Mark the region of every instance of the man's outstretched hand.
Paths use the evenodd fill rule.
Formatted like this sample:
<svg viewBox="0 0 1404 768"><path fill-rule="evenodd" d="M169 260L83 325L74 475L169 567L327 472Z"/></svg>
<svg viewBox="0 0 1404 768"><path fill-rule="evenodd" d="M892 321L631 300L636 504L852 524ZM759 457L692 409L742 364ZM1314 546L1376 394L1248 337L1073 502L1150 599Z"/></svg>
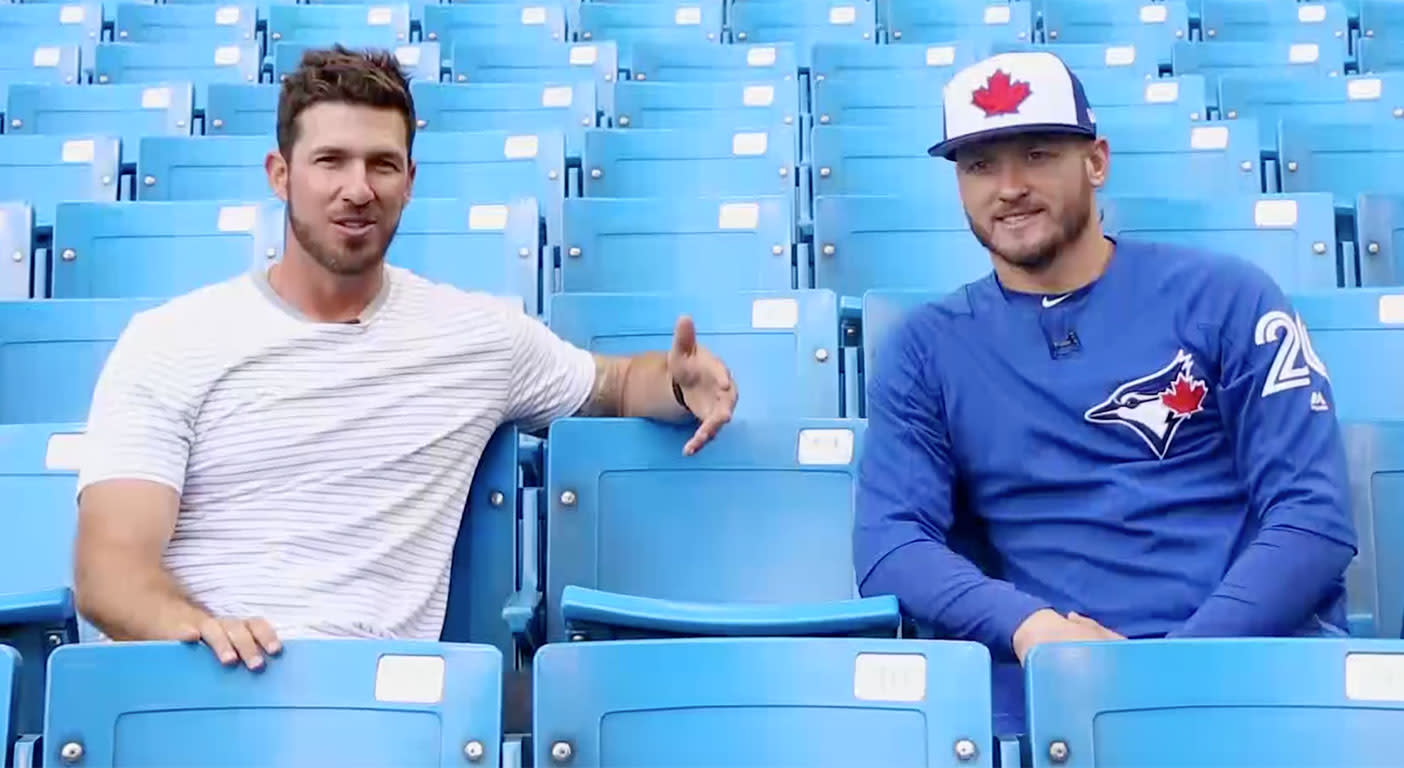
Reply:
<svg viewBox="0 0 1404 768"><path fill-rule="evenodd" d="M738 391L727 367L709 351L697 343L696 330L691 317L683 316L677 320L672 347L667 356L667 371L680 388L688 410L701 421L697 429L684 448L684 455L693 455L715 436L722 427L730 421L738 400Z"/></svg>

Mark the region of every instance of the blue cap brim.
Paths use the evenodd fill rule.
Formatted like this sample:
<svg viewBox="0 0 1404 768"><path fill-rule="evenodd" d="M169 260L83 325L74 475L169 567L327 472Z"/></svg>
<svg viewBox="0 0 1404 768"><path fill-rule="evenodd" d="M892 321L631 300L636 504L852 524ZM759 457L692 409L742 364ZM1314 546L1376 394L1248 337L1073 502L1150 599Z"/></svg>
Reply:
<svg viewBox="0 0 1404 768"><path fill-rule="evenodd" d="M1072 135L1095 139L1097 135L1095 129L1061 123L1033 123L1029 124L1012 125L976 132L938 143L928 149L928 154L935 157L941 157L948 160L954 160L954 155L959 149L975 144L1012 136L1035 133Z"/></svg>

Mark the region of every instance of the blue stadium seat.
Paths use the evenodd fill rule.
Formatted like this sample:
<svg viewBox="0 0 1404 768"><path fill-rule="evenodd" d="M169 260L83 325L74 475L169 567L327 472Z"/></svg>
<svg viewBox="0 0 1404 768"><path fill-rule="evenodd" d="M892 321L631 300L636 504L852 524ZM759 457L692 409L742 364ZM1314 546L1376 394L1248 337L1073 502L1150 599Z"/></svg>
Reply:
<svg viewBox="0 0 1404 768"><path fill-rule="evenodd" d="M79 48L75 46L51 46L8 44L0 44L0 92L6 92L10 85L20 83L43 84L78 84L80 75L79 60Z"/></svg>
<svg viewBox="0 0 1404 768"><path fill-rule="evenodd" d="M325 45L339 43L352 48L369 46L390 47L410 42L410 7L404 3L385 4L327 5L271 5L266 21L269 46L277 42L302 42Z"/></svg>
<svg viewBox="0 0 1404 768"><path fill-rule="evenodd" d="M614 114L613 86L618 74L618 50L614 43L606 42L584 44L536 44L462 43L454 45L449 63L453 83L519 82L543 84L552 83L593 82L599 108L606 114Z"/></svg>
<svg viewBox="0 0 1404 768"><path fill-rule="evenodd" d="M552 298L551 327L561 337L596 354L627 355L670 348L675 322L680 315L690 315L696 324L699 341L725 361L744 396L739 397L735 419L786 417L836 417L840 415L838 310L836 296L828 291L789 291L760 293L706 292L689 285L690 291L680 294L558 294Z"/></svg>
<svg viewBox="0 0 1404 768"><path fill-rule="evenodd" d="M841 80L850 75L862 76L868 73L885 73L894 78L903 77L912 72L940 71L946 79L983 56L984 48L972 43L963 41L915 45L815 44L811 69L811 78L814 83Z"/></svg>
<svg viewBox="0 0 1404 768"><path fill-rule="evenodd" d="M528 313L539 313L540 271L539 213L535 199L517 200L488 196L479 200L416 198L404 209L396 235L389 248L387 261L436 282L449 284L464 290L477 291L503 296L520 296Z"/></svg>
<svg viewBox="0 0 1404 768"><path fill-rule="evenodd" d="M1336 249L1335 213L1330 194L1306 193L1291 195L1242 196L1218 194L1194 199L1176 199L1164 197L1103 197L1103 229L1109 236L1190 246L1245 259L1266 271L1284 291L1334 289L1339 283Z"/></svg>
<svg viewBox="0 0 1404 768"><path fill-rule="evenodd" d="M927 126L928 147L940 140L943 121L942 90L951 73L943 69L904 70L899 75L890 71L851 72L840 78L815 79L813 86L813 111L815 124L821 126Z"/></svg>
<svg viewBox="0 0 1404 768"><path fill-rule="evenodd" d="M851 554L854 482L865 422L857 420L828 419L732 421L704 450L686 458L681 449L696 425L671 425L632 419L571 419L553 424L547 456L547 636L550 641L617 628L648 631L713 629L709 633L754 634L765 611L795 619L873 606L871 629L893 636L898 622L896 607L881 598L857 601ZM569 605L562 600L567 587L575 587Z"/></svg>
<svg viewBox="0 0 1404 768"><path fill-rule="evenodd" d="M42 723L45 663L52 648L80 640L72 590L72 552L77 518L75 499L76 477L82 450L82 424L64 423L56 424L0 424L0 491L7 501L0 512L0 530L5 530L5 568L0 569L0 642L16 648L25 659L19 686L20 695L15 724L22 733L39 733ZM0 747L3 758L8 742Z"/></svg>
<svg viewBox="0 0 1404 768"><path fill-rule="evenodd" d="M246 273L256 264L265 263L282 252L283 208L276 200L263 203L185 201L181 202L109 203L60 203L54 230L54 251L50 295L58 299L171 297Z"/></svg>
<svg viewBox="0 0 1404 768"><path fill-rule="evenodd" d="M1380 195L1367 193L1358 196L1355 206L1355 250L1360 284L1368 286L1404 286L1404 194Z"/></svg>
<svg viewBox="0 0 1404 768"><path fill-rule="evenodd" d="M934 158L927 154L927 149L941 137L932 135L933 126L866 127L816 126L813 132L813 185L816 198L837 195L887 195L929 201L933 208L960 206L954 164L942 158Z"/></svg>
<svg viewBox="0 0 1404 768"><path fill-rule="evenodd" d="M662 130L595 130L586 132L583 181L585 197L716 197L758 195L791 195L795 194L796 153L793 129L783 126L764 131L733 131L713 128Z"/></svg>
<svg viewBox="0 0 1404 768"><path fill-rule="evenodd" d="M1404 72L1390 72L1371 76L1330 77L1321 75L1286 78L1276 75L1225 75L1220 78L1219 95L1219 112L1226 119L1252 118L1258 122L1261 147L1268 152L1277 149L1280 122L1385 123L1395 120L1394 114L1404 98Z"/></svg>
<svg viewBox="0 0 1404 768"><path fill-rule="evenodd" d="M1404 4L1394 0L1359 0L1359 26L1360 34L1357 42L1362 71L1380 71L1398 69L1404 64Z"/></svg>
<svg viewBox="0 0 1404 768"><path fill-rule="evenodd" d="M1397 121L1360 125L1320 123L1301 123L1284 121L1280 133L1279 144L1282 191L1322 191L1334 193L1338 208L1349 207L1360 193L1404 194L1404 126Z"/></svg>
<svg viewBox="0 0 1404 768"><path fill-rule="evenodd" d="M93 388L108 353L132 314L160 303L156 300L98 300L0 301L0 424L14 424L83 422L87 417Z"/></svg>
<svg viewBox="0 0 1404 768"><path fill-rule="evenodd" d="M396 45L392 48L403 73L413 81L439 82L442 53L439 43L428 42ZM303 42L278 42L273 47L273 80L280 83L299 66L306 51L325 47L318 44Z"/></svg>
<svg viewBox="0 0 1404 768"><path fill-rule="evenodd" d="M9 749L16 739L17 713L12 710L17 699L21 660L17 651L9 646L0 645L0 741L0 760L5 760L8 766Z"/></svg>
<svg viewBox="0 0 1404 768"><path fill-rule="evenodd" d="M1099 192L1102 196L1158 196L1168 198L1191 198L1218 197L1229 194L1254 195L1262 192L1261 163L1257 143L1257 129L1251 120L1175 126L1109 129L1105 132L1111 136L1112 165L1106 182Z"/></svg>
<svg viewBox="0 0 1404 768"><path fill-rule="evenodd" d="M1142 4L1118 2L1114 0L1049 0L1044 6L1042 17L1044 39L1050 43L1075 43L1132 44L1165 65L1170 63L1172 46L1176 41L1189 39L1189 13L1187 5L1181 0Z"/></svg>
<svg viewBox="0 0 1404 768"><path fill-rule="evenodd" d="M1032 3L994 0L984 3L974 3L967 0L887 0L887 35L891 42L952 44L957 40L980 48L998 42L1027 42L1032 40L1033 28Z"/></svg>
<svg viewBox="0 0 1404 768"><path fill-rule="evenodd" d="M788 42L794 44L800 66L807 69L811 63L813 46L818 43L843 43L872 44L877 36L875 0L732 0L727 23L736 43L765 43Z"/></svg>
<svg viewBox="0 0 1404 768"><path fill-rule="evenodd" d="M153 766L189 765L193 754L206 764L283 767L309 764L454 765L468 760L495 767L500 761L502 656L490 646L383 640L287 640L281 653L258 675L223 668L202 645L159 643L75 645L52 654L44 745L45 764L64 765L62 755L79 749L83 766L113 766L131 763Z"/></svg>
<svg viewBox="0 0 1404 768"><path fill-rule="evenodd" d="M560 272L560 289L564 292L720 292L746 290L785 290L796 286L793 247L794 220L791 196L770 196L747 199L736 197L721 199L633 199L575 198L565 200L565 226Z"/></svg>
<svg viewBox="0 0 1404 768"><path fill-rule="evenodd" d="M56 203L64 201L113 201L117 200L119 165L119 144L118 139L100 136L74 137L0 135L0 200L26 200L33 208L37 227L52 227Z"/></svg>
<svg viewBox="0 0 1404 768"><path fill-rule="evenodd" d="M632 69L632 47L634 43L644 41L657 44L721 43L723 34L723 0L663 0L651 3L628 3L586 2L581 5L577 37L583 41L597 41L612 40L618 43L621 69Z"/></svg>
<svg viewBox="0 0 1404 768"><path fill-rule="evenodd" d="M0 47L22 46L31 48L35 46L77 46L80 50L80 60L86 68L101 37L103 22L101 4L97 2L72 2L62 4L50 3L0 4Z"/></svg>
<svg viewBox="0 0 1404 768"><path fill-rule="evenodd" d="M205 131L207 135L273 135L276 129L276 110L280 90L278 85L249 85L211 84L208 89L205 111Z"/></svg>
<svg viewBox="0 0 1404 768"><path fill-rule="evenodd" d="M566 21L561 4L484 3L426 4L423 17L423 40L439 43L444 54L449 54L457 46L529 45L541 47L551 43L566 43Z"/></svg>
<svg viewBox="0 0 1404 768"><path fill-rule="evenodd" d="M97 48L94 69L94 81L99 84L145 84L189 80L196 86L195 106L203 108L206 100L206 89L210 83L258 83L262 66L257 43L234 44L161 42L157 43L101 43Z"/></svg>
<svg viewBox="0 0 1404 768"><path fill-rule="evenodd" d="M998 749L990 735L989 652L977 644L902 640L766 638L762 639L688 639L547 645L535 659L535 766L559 764L563 755L583 766L802 766L820 768L847 766L967 766L985 768L998 764Z"/></svg>
<svg viewBox="0 0 1404 768"><path fill-rule="evenodd" d="M714 127L735 130L763 130L773 125L797 126L801 118L798 89L794 80L760 81L747 80L735 82L621 82L616 87L615 100L616 110L614 124L619 127L646 128L691 128Z"/></svg>
<svg viewBox="0 0 1404 768"><path fill-rule="evenodd" d="M1201 35L1205 41L1240 41L1312 43L1345 51L1347 46L1349 15L1345 6L1338 2L1279 3L1272 0L1202 0Z"/></svg>
<svg viewBox="0 0 1404 768"><path fill-rule="evenodd" d="M1343 289L1295 294L1292 298L1295 308L1309 332L1311 345L1329 373L1338 418L1343 421L1404 420L1404 390L1393 384L1392 370L1397 361L1404 360L1404 291L1397 287Z"/></svg>
<svg viewBox="0 0 1404 768"><path fill-rule="evenodd" d="M814 238L814 287L832 290L846 297L862 297L868 290L906 287L935 291L950 291L990 273L990 255L973 235L960 203L943 204L921 197L821 196L815 201Z"/></svg>
<svg viewBox="0 0 1404 768"><path fill-rule="evenodd" d="M1338 77L1345 72L1346 54L1339 46L1283 41L1243 41L1206 44L1194 42L1179 42L1174 47L1172 69L1178 74L1197 74L1205 77L1207 90L1217 99L1220 77L1224 75L1240 75L1290 78L1304 75L1310 77L1319 76Z"/></svg>
<svg viewBox="0 0 1404 768"><path fill-rule="evenodd" d="M1103 69L1083 72L1079 75L1099 126L1112 124L1166 127L1207 120L1209 100L1204 78L1199 75L1182 75L1171 78L1148 79L1131 69Z"/></svg>
<svg viewBox="0 0 1404 768"><path fill-rule="evenodd" d="M738 44L721 46L704 44L680 45L657 44L641 41L633 45L631 77L635 81L664 82L707 82L778 81L797 82L799 67L795 47L792 43Z"/></svg>
<svg viewBox="0 0 1404 768"><path fill-rule="evenodd" d="M1055 54L1072 70L1079 75L1107 71L1135 74L1132 79L1147 79L1158 77L1160 63L1146 51L1138 50L1134 44L1080 43L1060 43L1033 45L1028 43L1015 44L1003 43L992 46L991 53L1030 51L1047 51ZM1183 74L1176 69L1176 74Z"/></svg>
<svg viewBox="0 0 1404 768"><path fill-rule="evenodd" d="M142 139L139 145L137 165L137 196L139 200L158 201L203 200L258 200L272 196L264 165L267 154L277 146L273 135L258 136L154 137Z"/></svg>
<svg viewBox="0 0 1404 768"><path fill-rule="evenodd" d="M585 131L596 124L597 108L593 83L587 81L564 84L503 83L460 84L417 82L411 85L419 129L429 131L458 131L504 130L522 133L545 131L561 131L565 137L566 149L568 157L580 157Z"/></svg>
<svg viewBox="0 0 1404 768"><path fill-rule="evenodd" d="M1034 768L1136 766L1144 768L1197 765L1219 765L1240 768L1327 768L1392 765L1399 757L1394 735L1404 719L1397 674L1404 647L1399 641L1294 639L1196 640L1046 644L1035 648L1026 660L1029 737Z"/></svg>
<svg viewBox="0 0 1404 768"><path fill-rule="evenodd" d="M0 202L0 300L23 299L31 297L31 269L34 254L33 211L28 204L20 202Z"/></svg>
<svg viewBox="0 0 1404 768"><path fill-rule="evenodd" d="M230 2L209 2L196 5L154 4L124 2L117 5L114 26L114 41L126 43L211 43L217 45L242 44L258 44L257 29L257 6L252 3Z"/></svg>
<svg viewBox="0 0 1404 768"><path fill-rule="evenodd" d="M1404 68L1404 50L1398 46L1387 43L1379 43L1370 37L1356 40L1357 59L1359 63L1359 72L1366 74L1373 74L1390 71L1394 71Z"/></svg>
<svg viewBox="0 0 1404 768"><path fill-rule="evenodd" d="M1404 516L1398 513L1404 506L1404 426L1397 422L1358 422L1342 424L1342 430L1350 475L1352 504L1359 552L1346 574L1352 635L1361 637L1399 638L1404 636L1404 569Z"/></svg>
<svg viewBox="0 0 1404 768"><path fill-rule="evenodd" d="M168 82L157 84L106 85L100 88L77 88L59 85L13 85L9 90L6 114L8 134L66 136L77 136L103 133L120 135L125 163L134 161L139 139L145 136L191 135L194 89L190 82Z"/></svg>

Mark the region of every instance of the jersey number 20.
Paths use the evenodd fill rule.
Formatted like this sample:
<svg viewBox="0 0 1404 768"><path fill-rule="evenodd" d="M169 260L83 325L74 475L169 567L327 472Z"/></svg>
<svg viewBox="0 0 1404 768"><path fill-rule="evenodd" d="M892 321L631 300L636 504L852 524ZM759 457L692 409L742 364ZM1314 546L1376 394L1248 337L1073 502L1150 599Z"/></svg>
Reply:
<svg viewBox="0 0 1404 768"><path fill-rule="evenodd" d="M1305 327L1299 315L1294 318L1282 311L1274 310L1263 315L1256 324L1255 341L1258 346L1281 341L1262 391L1263 397L1279 392L1310 385L1312 370L1329 380L1325 367L1312 347Z"/></svg>

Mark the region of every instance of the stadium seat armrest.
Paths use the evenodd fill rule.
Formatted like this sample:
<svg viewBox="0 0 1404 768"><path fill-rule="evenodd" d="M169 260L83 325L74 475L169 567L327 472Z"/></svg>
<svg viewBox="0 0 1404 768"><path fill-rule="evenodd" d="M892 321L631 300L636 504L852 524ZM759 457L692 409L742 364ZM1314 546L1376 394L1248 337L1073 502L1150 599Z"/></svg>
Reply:
<svg viewBox="0 0 1404 768"><path fill-rule="evenodd" d="M37 768L40 764L40 758L42 747L42 737L38 734L24 734L19 737L14 745L12 762L13 768Z"/></svg>
<svg viewBox="0 0 1404 768"><path fill-rule="evenodd" d="M61 624L74 617L74 603L72 591L68 587L50 590L13 594L0 594L0 625L41 624L51 623Z"/></svg>
<svg viewBox="0 0 1404 768"><path fill-rule="evenodd" d="M901 621L898 603L893 595L813 604L695 603L655 599L601 591L571 585L563 588L560 609L569 635L574 627L589 626L616 628L629 633L701 636L840 636L897 637Z"/></svg>

